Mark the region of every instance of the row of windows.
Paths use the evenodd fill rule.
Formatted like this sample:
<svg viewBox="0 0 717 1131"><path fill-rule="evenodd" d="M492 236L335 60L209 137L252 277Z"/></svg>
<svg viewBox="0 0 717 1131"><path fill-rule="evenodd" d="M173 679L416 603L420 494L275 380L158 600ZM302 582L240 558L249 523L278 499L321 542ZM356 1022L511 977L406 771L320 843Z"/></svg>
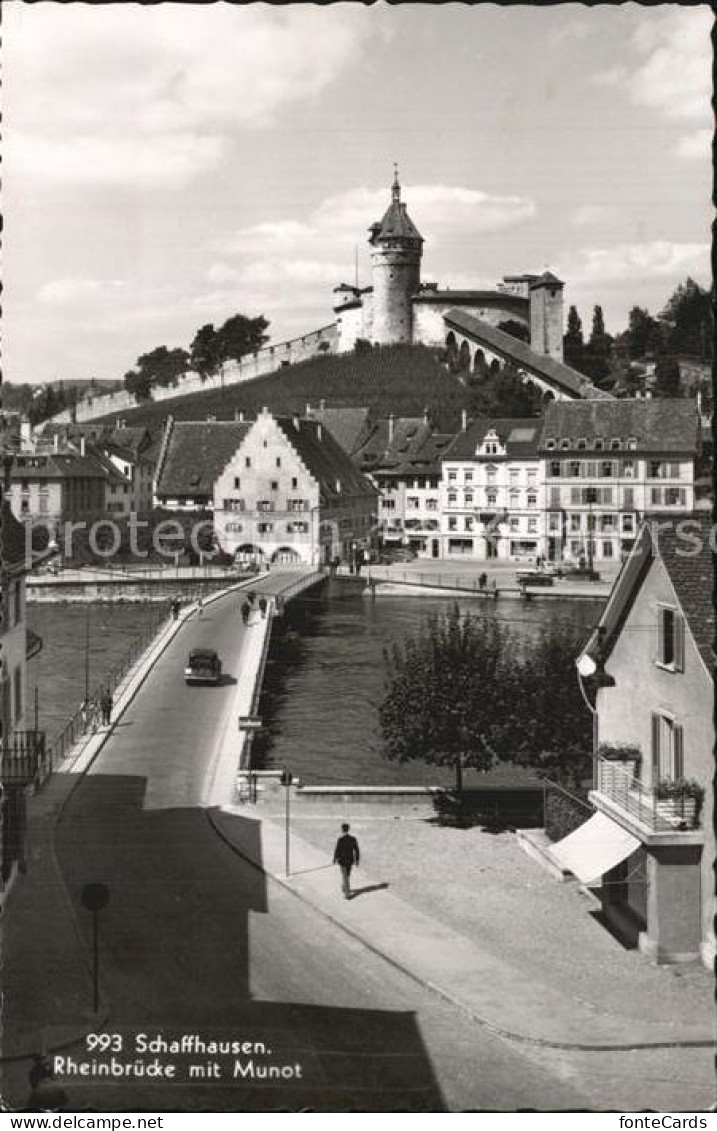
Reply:
<svg viewBox="0 0 717 1131"><path fill-rule="evenodd" d="M621 460L589 461L571 460L567 461L553 460L548 463L548 478L584 478L588 479L603 478L622 478L631 479L635 477L635 460Z"/></svg>
<svg viewBox="0 0 717 1131"><path fill-rule="evenodd" d="M490 484L496 482L499 468L489 464L482 469L485 473L486 482ZM470 484L474 483L474 469L465 468L461 470L463 484ZM537 483L538 473L538 468L529 468L525 470L527 484ZM511 484L520 482L522 469L518 468L509 468L509 479ZM457 483L459 471L450 469L447 473L447 479L449 483Z"/></svg>
<svg viewBox="0 0 717 1131"><path fill-rule="evenodd" d="M486 506L498 506L498 491L488 489L485 492ZM463 501L460 505L467 506L473 506L475 503L475 497L473 492L469 491L465 491L463 497ZM509 492L510 505L516 507L519 505L520 497L520 493L516 490ZM530 492L527 495L527 506L530 508L537 507L538 503L537 494ZM447 498L447 502L449 506L458 505L458 496L456 491L449 491Z"/></svg>
<svg viewBox="0 0 717 1131"><path fill-rule="evenodd" d="M566 438L558 440L554 438L548 438L545 445L548 450L559 448L563 450L568 450L574 447L578 450L584 450L590 447L596 450L618 450L625 448L634 451L637 447L637 438L629 437L625 440L618 438L594 437L590 441L583 436L574 441Z"/></svg>
<svg viewBox="0 0 717 1131"><path fill-rule="evenodd" d="M222 510L229 511L244 512L248 509L245 500L240 498L224 498L222 505ZM309 501L304 499L288 499L284 509L289 512L299 512L308 511L310 507ZM255 509L260 513L271 513L281 509L275 500L257 500Z"/></svg>
<svg viewBox="0 0 717 1131"><path fill-rule="evenodd" d="M270 480L270 490L277 491L280 489L280 480ZM241 490L241 477L235 476L233 480L233 485L235 490ZM298 489L298 477L291 477L291 490L294 490ZM251 466L251 458L246 456L245 465L247 468ZM281 467L281 457L277 457L277 467Z"/></svg>
<svg viewBox="0 0 717 1131"><path fill-rule="evenodd" d="M302 533L304 534L309 533L309 523L304 521L287 522L284 527L285 531L290 534ZM256 524L256 532L259 534L269 534L274 532L275 526L278 533L281 529L280 525L272 522L264 522ZM228 522L225 528L228 533L244 533L245 528L244 524L237 522Z"/></svg>
<svg viewBox="0 0 717 1131"><path fill-rule="evenodd" d="M610 533L615 532L619 529L622 534L634 534L636 525L635 514L625 514L621 515L613 514L601 515L579 514L571 514L566 517L566 528L571 533L583 531L590 532L599 531L603 533ZM548 530L552 533L562 532L563 527L563 517L559 514L548 514Z"/></svg>
<svg viewBox="0 0 717 1131"><path fill-rule="evenodd" d="M467 532L471 532L476 528L473 516L466 516L463 520L462 529ZM538 518L528 518L526 528L528 533L538 533ZM448 531L453 532L459 530L459 520L455 517L448 517ZM509 530L514 531L521 529L521 520L517 517L511 517L509 520Z"/></svg>
<svg viewBox="0 0 717 1131"><path fill-rule="evenodd" d="M558 509L563 505L580 506L606 505L613 506L613 500L621 499L622 508L626 510L633 509L635 504L634 497L634 489L630 487L623 487L619 493L611 488L577 487L570 488L569 495L559 488L551 487L549 493L549 508Z"/></svg>

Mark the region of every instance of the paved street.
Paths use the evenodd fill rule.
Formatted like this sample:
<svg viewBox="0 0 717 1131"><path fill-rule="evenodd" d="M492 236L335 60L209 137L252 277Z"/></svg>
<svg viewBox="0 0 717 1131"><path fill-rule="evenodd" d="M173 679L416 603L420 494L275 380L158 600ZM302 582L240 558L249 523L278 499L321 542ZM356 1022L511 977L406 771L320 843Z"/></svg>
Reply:
<svg viewBox="0 0 717 1131"><path fill-rule="evenodd" d="M137 1032L196 1033L217 1039L265 1040L273 1051L270 1064L300 1063L303 1077L265 1084L247 1081L180 1084L64 1082L72 1107L273 1110L304 1106L327 1110L460 1110L468 1108L572 1108L585 1105L580 1091L540 1065L534 1067L519 1048L485 1031L460 1010L436 997L247 864L219 837L199 804L230 704L232 687L186 688L181 674L188 649L201 643L218 648L228 674L236 671L243 636L236 594L206 608L201 618L194 617L171 643L66 806L56 834L54 851L69 900L49 871L51 854L36 845L29 872L11 899L5 938L5 1056L44 1044L49 1049L92 1025L88 971L81 944L89 944L89 915L79 907L79 891L88 881L108 883L112 899L101 917L101 982L106 1031L121 1033L128 1051ZM26 1099L27 1060L6 1067L4 1094L18 1105ZM249 817L224 819L240 824L261 856L260 825ZM265 580L265 587L279 585L278 573Z"/></svg>

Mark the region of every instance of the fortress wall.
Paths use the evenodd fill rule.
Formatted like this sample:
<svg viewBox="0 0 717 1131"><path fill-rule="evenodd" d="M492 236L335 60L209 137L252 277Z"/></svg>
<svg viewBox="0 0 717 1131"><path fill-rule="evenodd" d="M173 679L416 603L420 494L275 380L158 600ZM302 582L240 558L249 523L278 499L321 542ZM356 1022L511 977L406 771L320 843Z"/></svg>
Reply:
<svg viewBox="0 0 717 1131"><path fill-rule="evenodd" d="M439 300L434 303L421 301L413 304L413 340L433 347L441 347L445 345L446 331L443 314L458 304L445 300ZM459 309L496 327L501 323L509 319L527 324L527 319L511 309L501 307L499 303L495 305L467 305L461 301Z"/></svg>
<svg viewBox="0 0 717 1131"><path fill-rule="evenodd" d="M157 402L212 389L220 389L230 385L238 384L256 377L270 374L282 368L283 363L295 364L313 357L322 352L319 347L324 343L328 344L328 352L338 352L339 344L338 324L334 323L302 336L263 349L237 362L229 362L223 368L223 372L203 381L197 373L190 371L184 374L174 386L154 388L151 401ZM134 396L123 389L114 393L82 400L77 404L74 417L79 424L118 412L125 412L138 407ZM69 409L51 418L56 423L68 423L73 419Z"/></svg>

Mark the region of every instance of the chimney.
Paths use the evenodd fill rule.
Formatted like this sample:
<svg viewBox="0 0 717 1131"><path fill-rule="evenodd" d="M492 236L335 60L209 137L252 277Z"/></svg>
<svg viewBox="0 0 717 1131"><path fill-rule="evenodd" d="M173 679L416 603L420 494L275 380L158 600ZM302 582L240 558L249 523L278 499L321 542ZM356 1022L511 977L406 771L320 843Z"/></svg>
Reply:
<svg viewBox="0 0 717 1131"><path fill-rule="evenodd" d="M305 410L305 414L307 418L311 418L311 404L307 402Z"/></svg>
<svg viewBox="0 0 717 1131"><path fill-rule="evenodd" d="M317 438L320 443L322 440L322 425L319 423L317 427Z"/></svg>
<svg viewBox="0 0 717 1131"><path fill-rule="evenodd" d="M394 434L394 416L392 412L388 418L388 439L389 443L392 442Z"/></svg>
<svg viewBox="0 0 717 1131"><path fill-rule="evenodd" d="M84 435L80 435L80 454L83 458L86 455L85 448L86 443Z"/></svg>
<svg viewBox="0 0 717 1131"><path fill-rule="evenodd" d="M320 407L320 411L323 413L325 409L326 405L325 399L321 399L319 407Z"/></svg>
<svg viewBox="0 0 717 1131"><path fill-rule="evenodd" d="M293 418L293 425L296 431L298 431L300 426L300 422L299 418L296 414Z"/></svg>
<svg viewBox="0 0 717 1131"><path fill-rule="evenodd" d="M430 424L429 423L429 411L427 405L424 409L423 414L423 423L426 425Z"/></svg>
<svg viewBox="0 0 717 1131"><path fill-rule="evenodd" d="M461 431L465 432L467 429L467 410L463 408L461 415Z"/></svg>
<svg viewBox="0 0 717 1131"><path fill-rule="evenodd" d="M54 453L58 453L59 449L59 435L56 431L53 438L53 449Z"/></svg>

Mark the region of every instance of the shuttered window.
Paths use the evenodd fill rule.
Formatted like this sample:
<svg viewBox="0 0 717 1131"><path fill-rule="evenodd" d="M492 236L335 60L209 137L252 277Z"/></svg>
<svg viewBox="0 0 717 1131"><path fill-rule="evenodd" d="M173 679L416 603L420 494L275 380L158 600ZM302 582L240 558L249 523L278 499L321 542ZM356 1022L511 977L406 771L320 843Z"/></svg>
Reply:
<svg viewBox="0 0 717 1131"><path fill-rule="evenodd" d="M684 738L683 727L667 716L654 712L651 717L653 784L666 780L675 781L684 777Z"/></svg>
<svg viewBox="0 0 717 1131"><path fill-rule="evenodd" d="M684 671L684 619L676 609L668 606L657 606L657 613L656 656L654 661L660 666L676 672Z"/></svg>

